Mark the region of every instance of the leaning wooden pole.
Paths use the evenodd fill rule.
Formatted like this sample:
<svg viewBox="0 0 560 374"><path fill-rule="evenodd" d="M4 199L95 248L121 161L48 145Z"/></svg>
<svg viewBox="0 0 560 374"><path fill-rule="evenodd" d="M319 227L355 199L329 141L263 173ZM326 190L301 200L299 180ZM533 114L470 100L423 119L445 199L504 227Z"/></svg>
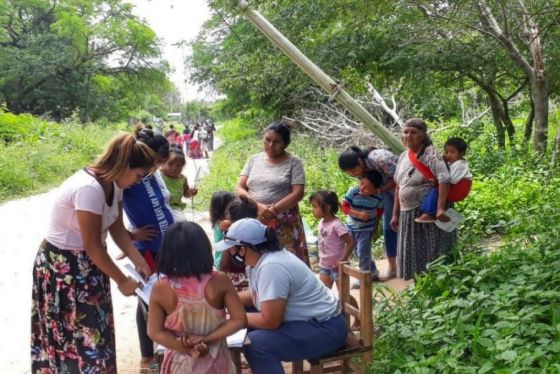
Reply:
<svg viewBox="0 0 560 374"><path fill-rule="evenodd" d="M381 139L392 151L398 154L404 151L404 147L399 139L376 119L346 91L307 57L258 12L249 8L248 3L244 0L237 1L237 7L243 12L244 16L248 19L272 42L283 52L311 78L349 111L362 121L362 123Z"/></svg>

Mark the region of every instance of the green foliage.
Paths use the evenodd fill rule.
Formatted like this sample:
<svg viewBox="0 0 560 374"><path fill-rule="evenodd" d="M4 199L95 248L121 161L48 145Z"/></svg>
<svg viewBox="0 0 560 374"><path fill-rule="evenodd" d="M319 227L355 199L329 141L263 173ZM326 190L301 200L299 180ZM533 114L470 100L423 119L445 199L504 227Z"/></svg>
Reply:
<svg viewBox="0 0 560 374"><path fill-rule="evenodd" d="M48 116L58 121L78 113L82 122L104 118L111 121L126 120L129 112L145 105L147 110L160 116L166 112L162 99L173 87L165 75L169 67L161 61L156 34L145 23L132 14L132 6L120 0L64 0L56 2L46 1L0 1L0 100L5 101L9 109L15 113L26 112Z"/></svg>
<svg viewBox="0 0 560 374"><path fill-rule="evenodd" d="M10 143L0 141L0 202L10 199L45 191L57 185L74 172L92 162L95 157L102 151L103 147L110 137L115 134L115 126L107 127L102 127L92 124L85 126L75 123L60 124L43 121L28 115L22 115L18 116L0 111L0 129L4 129L6 123L12 128L18 128L18 133L10 138Z"/></svg>
<svg viewBox="0 0 560 374"><path fill-rule="evenodd" d="M557 270L560 265L560 253L557 239L559 229L556 225L555 234L542 235L537 242L527 247L522 243L515 242L494 253L468 252L452 265L439 263L432 266L428 274L418 279L416 285L399 294L392 294L376 303L377 325L382 330L376 341L374 362L371 372L380 373L407 372L437 373L558 372L560 359L560 280Z"/></svg>

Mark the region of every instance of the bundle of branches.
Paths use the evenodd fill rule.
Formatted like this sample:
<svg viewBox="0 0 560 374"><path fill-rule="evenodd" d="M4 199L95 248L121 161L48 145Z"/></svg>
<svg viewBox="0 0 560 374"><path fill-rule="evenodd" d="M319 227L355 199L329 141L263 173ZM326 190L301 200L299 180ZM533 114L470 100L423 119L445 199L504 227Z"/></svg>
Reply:
<svg viewBox="0 0 560 374"><path fill-rule="evenodd" d="M337 148L344 148L350 145L355 145L367 147L372 146L384 148L384 144L367 128L347 110L319 89L314 88L306 96L311 98L307 107L296 113L295 118L284 117L284 119L302 127L308 135L321 140L327 146ZM385 97L376 90L371 84L367 84L367 94L357 99L378 121L398 135L403 124L394 95L389 95Z"/></svg>

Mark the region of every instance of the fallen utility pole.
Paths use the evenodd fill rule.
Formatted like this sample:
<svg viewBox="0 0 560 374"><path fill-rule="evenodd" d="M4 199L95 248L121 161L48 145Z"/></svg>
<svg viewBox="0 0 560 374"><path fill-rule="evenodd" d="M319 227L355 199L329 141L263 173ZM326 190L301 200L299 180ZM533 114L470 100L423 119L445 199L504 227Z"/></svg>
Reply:
<svg viewBox="0 0 560 374"><path fill-rule="evenodd" d="M358 118L394 152L399 154L405 150L404 146L397 137L375 118L346 91L307 57L294 45L285 37L265 18L257 11L250 9L247 2L244 0L237 1L237 7L241 10L245 17L251 21L259 30L297 65L312 79L337 101Z"/></svg>

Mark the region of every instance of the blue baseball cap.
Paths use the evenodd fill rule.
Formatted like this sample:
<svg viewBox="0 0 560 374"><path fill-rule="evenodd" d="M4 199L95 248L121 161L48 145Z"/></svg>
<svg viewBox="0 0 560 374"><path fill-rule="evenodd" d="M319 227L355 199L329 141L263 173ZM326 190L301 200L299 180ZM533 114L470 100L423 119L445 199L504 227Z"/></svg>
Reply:
<svg viewBox="0 0 560 374"><path fill-rule="evenodd" d="M233 223L225 234L224 239L216 244L215 249L216 252L223 252L234 246L255 246L263 243L267 241L266 234L267 227L255 218L244 218Z"/></svg>

